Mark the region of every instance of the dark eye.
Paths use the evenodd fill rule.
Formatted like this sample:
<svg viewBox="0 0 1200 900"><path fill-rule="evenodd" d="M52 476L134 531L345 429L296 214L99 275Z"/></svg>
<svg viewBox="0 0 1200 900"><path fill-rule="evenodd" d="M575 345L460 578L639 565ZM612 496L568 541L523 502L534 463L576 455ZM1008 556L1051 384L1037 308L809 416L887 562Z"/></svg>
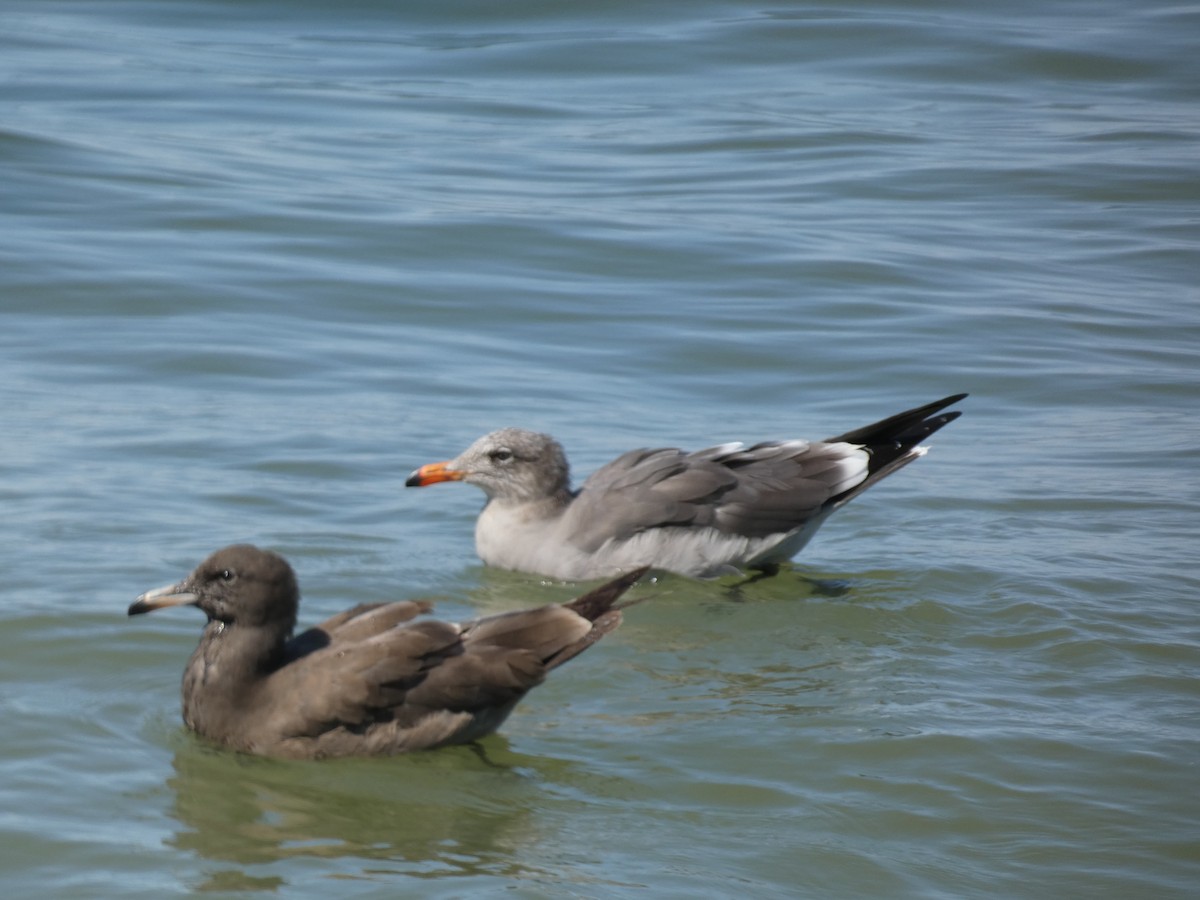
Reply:
<svg viewBox="0 0 1200 900"><path fill-rule="evenodd" d="M490 459L496 462L505 462L511 460L513 457L513 452L509 449L504 447L493 450L488 454Z"/></svg>
<svg viewBox="0 0 1200 900"><path fill-rule="evenodd" d="M232 570L226 569L220 573L220 579L227 582L233 580L235 576L235 574Z"/></svg>

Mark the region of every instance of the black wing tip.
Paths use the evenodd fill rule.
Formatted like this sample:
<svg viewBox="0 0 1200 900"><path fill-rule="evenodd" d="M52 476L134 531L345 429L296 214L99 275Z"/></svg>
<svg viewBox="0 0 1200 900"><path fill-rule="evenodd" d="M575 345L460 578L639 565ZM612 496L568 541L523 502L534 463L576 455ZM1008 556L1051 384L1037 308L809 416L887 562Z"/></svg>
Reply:
<svg viewBox="0 0 1200 900"><path fill-rule="evenodd" d="M962 410L954 410L927 418L921 424L926 436L930 435L964 415Z"/></svg>
<svg viewBox="0 0 1200 900"><path fill-rule="evenodd" d="M936 401L907 410L860 428L854 429L836 437L827 439L827 443L842 442L862 445L872 449L895 443L903 444L911 440L918 441L962 415L960 410L937 415L945 408L966 398L968 394L964 392L951 395Z"/></svg>
<svg viewBox="0 0 1200 900"><path fill-rule="evenodd" d="M956 404L969 397L969 393L963 392L945 397L941 399L904 412L893 418L908 417L927 419L949 406ZM962 414L962 410L946 414L951 416L950 421Z"/></svg>
<svg viewBox="0 0 1200 900"><path fill-rule="evenodd" d="M932 407L927 415L932 414L964 400L970 396L968 392L962 392L944 398L929 405ZM962 414L961 410L950 412L951 419L956 418Z"/></svg>
<svg viewBox="0 0 1200 900"><path fill-rule="evenodd" d="M873 453L890 450L906 452L934 434L944 427L962 416L963 410L938 411L967 395L961 394L943 400L922 408L919 413L914 411L910 421L897 423L899 427L895 430L885 429L864 443ZM884 456L890 455L884 452Z"/></svg>

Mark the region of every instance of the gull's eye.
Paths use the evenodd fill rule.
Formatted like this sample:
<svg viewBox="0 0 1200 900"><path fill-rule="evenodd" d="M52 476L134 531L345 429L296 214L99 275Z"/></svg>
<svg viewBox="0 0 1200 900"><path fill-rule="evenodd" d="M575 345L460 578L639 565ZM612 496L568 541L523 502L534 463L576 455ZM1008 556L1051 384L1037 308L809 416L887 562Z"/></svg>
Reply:
<svg viewBox="0 0 1200 900"><path fill-rule="evenodd" d="M222 581L228 582L234 580L235 574L232 570L228 569L224 569L219 576Z"/></svg>
<svg viewBox="0 0 1200 900"><path fill-rule="evenodd" d="M513 453L510 449L503 447L490 451L488 455L490 459L496 462L507 462L513 458Z"/></svg>

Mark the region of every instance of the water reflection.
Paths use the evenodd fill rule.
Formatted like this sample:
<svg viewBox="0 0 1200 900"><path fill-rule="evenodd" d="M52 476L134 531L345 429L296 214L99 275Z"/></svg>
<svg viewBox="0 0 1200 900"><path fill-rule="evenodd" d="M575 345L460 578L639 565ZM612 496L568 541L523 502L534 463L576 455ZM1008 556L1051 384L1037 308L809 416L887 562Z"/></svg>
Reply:
<svg viewBox="0 0 1200 900"><path fill-rule="evenodd" d="M174 813L181 827L167 843L209 859L253 867L301 857L349 860L354 873L371 878L385 872L427 877L482 874L519 877L531 874L513 850L541 838L536 815L542 793L538 782L560 779L570 763L514 754L502 737L492 737L481 745L392 758L298 763L241 756L193 742L176 752L168 785L174 793ZM268 872L221 872L212 875L208 889L273 890L282 883Z"/></svg>

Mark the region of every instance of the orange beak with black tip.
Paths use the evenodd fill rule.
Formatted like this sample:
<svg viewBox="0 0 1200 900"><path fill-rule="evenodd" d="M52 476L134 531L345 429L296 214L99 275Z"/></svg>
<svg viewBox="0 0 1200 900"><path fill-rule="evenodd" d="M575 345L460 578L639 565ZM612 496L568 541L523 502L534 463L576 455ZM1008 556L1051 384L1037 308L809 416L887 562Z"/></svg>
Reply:
<svg viewBox="0 0 1200 900"><path fill-rule="evenodd" d="M422 487L446 481L462 481L466 476L466 472L449 468L449 462L438 462L424 465L413 472L405 482L405 487Z"/></svg>

